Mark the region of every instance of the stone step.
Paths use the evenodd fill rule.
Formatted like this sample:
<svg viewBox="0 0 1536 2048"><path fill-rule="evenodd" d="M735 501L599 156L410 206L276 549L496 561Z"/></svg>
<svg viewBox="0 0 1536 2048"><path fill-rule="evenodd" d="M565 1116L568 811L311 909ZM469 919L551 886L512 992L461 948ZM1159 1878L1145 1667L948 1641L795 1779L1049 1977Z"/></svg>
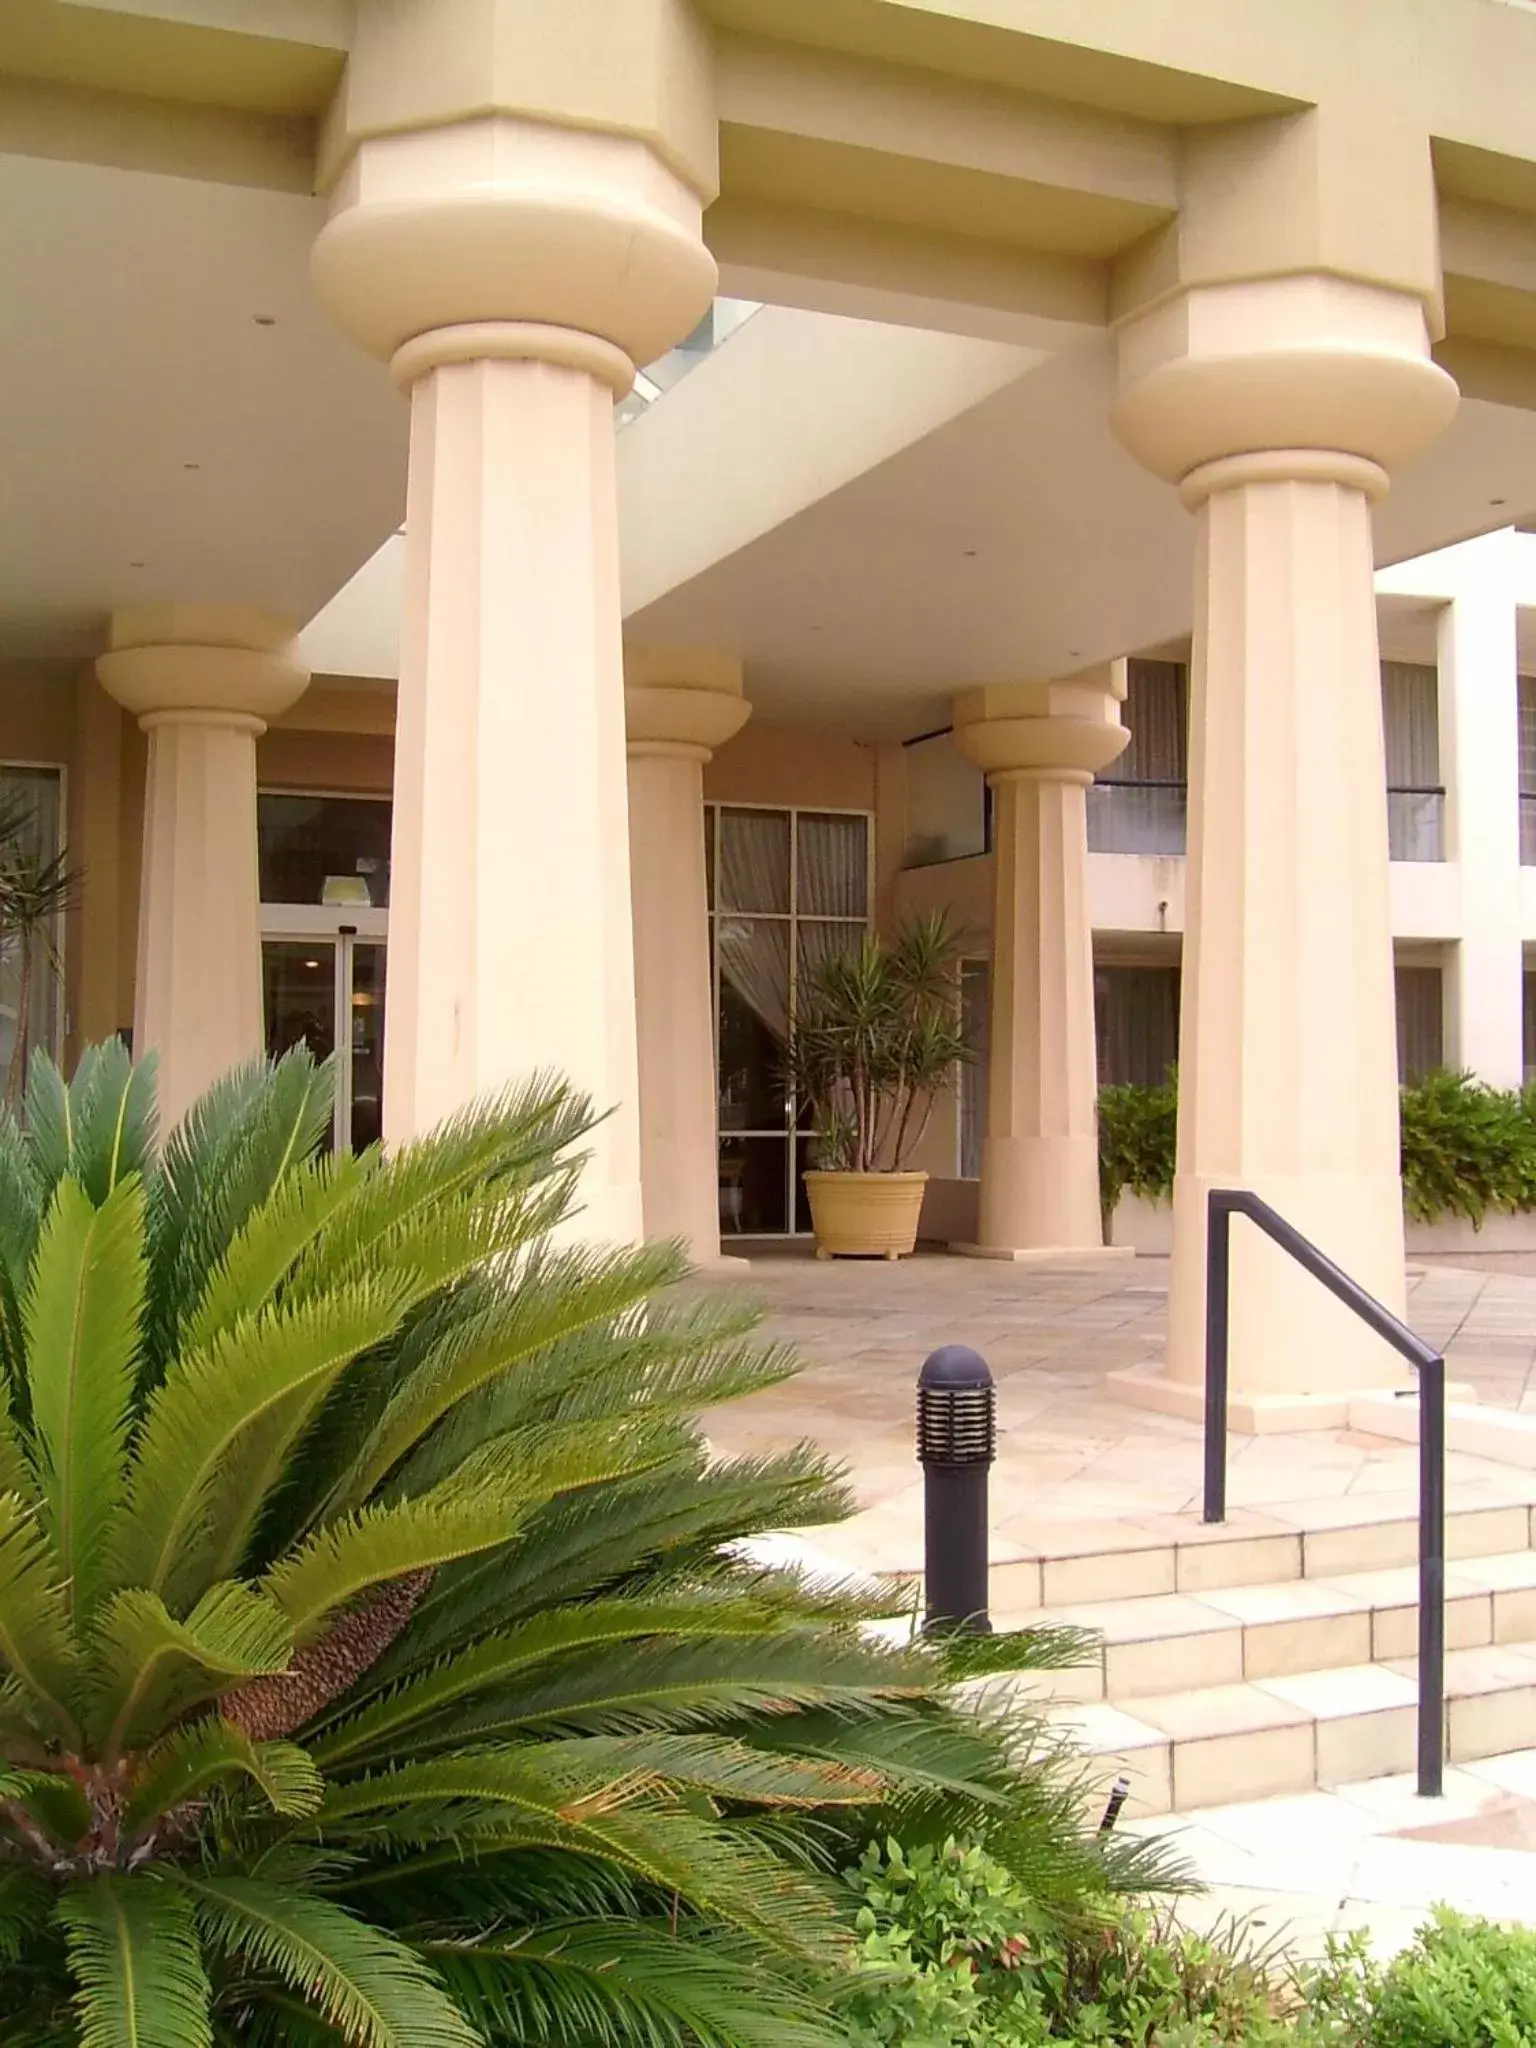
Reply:
<svg viewBox="0 0 1536 2048"><path fill-rule="evenodd" d="M1058 1624L1086 1630L1099 1640L1086 1662L1032 1681L1038 1689L1066 1702L1086 1703L1165 1695L1197 1688L1241 1684L1413 1656L1417 1648L1417 1566L1404 1565L1324 1579L1299 1579L1239 1587L1212 1587L1198 1594L1164 1594L998 1615L998 1626ZM1451 1650L1536 1641L1536 1551L1524 1549L1456 1559L1446 1570L1446 1642Z"/></svg>
<svg viewBox="0 0 1536 2048"><path fill-rule="evenodd" d="M1226 1524L1207 1526L1191 1515L1107 1522L1011 1520L1006 1537L993 1543L990 1585L992 1612L1015 1614L1139 1598L1206 1595L1214 1590L1346 1577L1413 1564L1418 1552L1417 1499L1410 1493L1387 1492L1277 1504L1262 1511L1235 1511ZM1511 1475L1507 1495L1482 1482L1451 1486L1448 1493L1446 1551L1450 1560L1525 1551L1534 1543L1529 1475ZM910 1574L920 1565L920 1540L916 1560L881 1559L888 1570Z"/></svg>
<svg viewBox="0 0 1536 2048"><path fill-rule="evenodd" d="M1416 1664L1405 1658L1119 1701L1050 1708L1048 1722L1087 1753L1089 1783L1105 1795L1121 1772L1130 1780L1129 1816L1263 1799L1413 1769L1416 1755ZM1456 1765L1528 1746L1536 1723L1536 1644L1483 1646L1447 1652L1447 1759Z"/></svg>

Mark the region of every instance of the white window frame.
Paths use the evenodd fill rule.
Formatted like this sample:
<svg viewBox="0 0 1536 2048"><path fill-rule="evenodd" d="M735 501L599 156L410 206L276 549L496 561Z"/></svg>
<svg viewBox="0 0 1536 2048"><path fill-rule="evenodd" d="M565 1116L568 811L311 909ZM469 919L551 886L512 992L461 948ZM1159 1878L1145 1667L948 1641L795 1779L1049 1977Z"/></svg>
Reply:
<svg viewBox="0 0 1536 2048"><path fill-rule="evenodd" d="M720 820L723 812L756 811L789 818L789 909L785 912L728 912L724 914L788 925L789 1015L795 1016L799 974L798 925L839 923L866 934L874 928L876 860L874 811L865 808L820 804L787 805L780 803L707 799L705 805L705 825L710 840L710 870L715 882L715 897L708 909L711 967L712 1044L714 1056L717 1152L726 1140L761 1138L781 1139L786 1149L786 1231L766 1235L793 1238L810 1236L811 1231L798 1229L798 1150L800 1137L813 1135L800 1129L793 1101L788 1104L782 1130L750 1129L723 1131L719 1125L721 982L720 950L716 938L720 860ZM858 818L864 822L866 861L865 895L866 909L862 918L803 915L799 910L798 823L801 816Z"/></svg>

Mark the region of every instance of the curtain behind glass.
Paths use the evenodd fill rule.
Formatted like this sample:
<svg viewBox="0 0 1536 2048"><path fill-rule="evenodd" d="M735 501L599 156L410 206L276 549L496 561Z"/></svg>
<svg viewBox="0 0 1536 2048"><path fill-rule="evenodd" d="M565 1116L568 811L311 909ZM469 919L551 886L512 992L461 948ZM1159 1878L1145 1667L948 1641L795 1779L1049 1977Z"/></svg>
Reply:
<svg viewBox="0 0 1536 2048"><path fill-rule="evenodd" d="M1177 1062L1180 980L1178 968L1110 966L1095 971L1095 1026L1100 1085L1160 1086Z"/></svg>
<svg viewBox="0 0 1536 2048"><path fill-rule="evenodd" d="M990 1005L990 962L983 960L967 960L961 966L962 1034L972 1056L960 1069L960 1177L978 1180L985 1127L988 1077Z"/></svg>
<svg viewBox="0 0 1536 2048"><path fill-rule="evenodd" d="M1390 855L1394 860L1435 861L1442 859L1443 797L1437 793L1441 778L1438 733L1438 677L1434 666L1383 661L1381 665Z"/></svg>
<svg viewBox="0 0 1536 2048"><path fill-rule="evenodd" d="M790 997L788 924L772 918L729 916L730 911L789 913L790 905L790 819L786 812L723 809L720 814L717 943L721 973L780 1045L787 1041Z"/></svg>
<svg viewBox="0 0 1536 2048"><path fill-rule="evenodd" d="M1400 966L1395 969L1396 1018L1399 1077L1401 1084L1412 1084L1443 1063L1443 978L1439 967Z"/></svg>
<svg viewBox="0 0 1536 2048"><path fill-rule="evenodd" d="M0 805L8 811L13 807L27 819L27 855L42 862L55 858L62 848L61 776L55 769L6 768L0 771ZM28 1041L31 1047L43 1047L56 1057L60 1054L60 1014L62 995L58 977L44 957L35 958L29 1004ZM0 1080L8 1073L15 1043L21 972L20 948L13 940L0 947ZM62 945L62 928L54 933L55 946Z"/></svg>
<svg viewBox="0 0 1536 2048"><path fill-rule="evenodd" d="M800 916L865 918L867 914L868 884L867 820L859 816L801 813L797 822L797 912Z"/></svg>
<svg viewBox="0 0 1536 2048"><path fill-rule="evenodd" d="M1128 688L1121 718L1132 735L1126 749L1087 794L1089 849L1109 853L1182 854L1187 845L1188 672L1182 663L1136 659L1128 663Z"/></svg>
<svg viewBox="0 0 1536 2048"><path fill-rule="evenodd" d="M1518 715L1518 749L1521 864L1536 864L1536 678L1522 675L1519 679Z"/></svg>

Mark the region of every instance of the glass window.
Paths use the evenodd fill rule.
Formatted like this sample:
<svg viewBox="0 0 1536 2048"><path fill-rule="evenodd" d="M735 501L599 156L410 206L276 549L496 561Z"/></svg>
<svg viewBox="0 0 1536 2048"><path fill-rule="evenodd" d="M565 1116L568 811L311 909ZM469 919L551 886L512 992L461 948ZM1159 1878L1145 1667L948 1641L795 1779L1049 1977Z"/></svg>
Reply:
<svg viewBox="0 0 1536 2048"><path fill-rule="evenodd" d="M1149 1087L1161 1085L1177 1062L1180 1003L1180 970L1173 966L1108 965L1095 967L1095 1026L1099 1085L1131 1085Z"/></svg>
<svg viewBox="0 0 1536 2048"><path fill-rule="evenodd" d="M989 1045L990 965L988 960L967 960L961 966L962 1034L973 1058L960 1068L960 1176L974 1180L980 1176L982 1143L985 1129L988 1049Z"/></svg>
<svg viewBox="0 0 1536 2048"><path fill-rule="evenodd" d="M859 814L706 806L706 875L709 886L711 961L715 982L721 1226L726 1234L778 1234L807 1228L799 1177L812 1136L797 1119L796 1104L786 1096L784 1065L796 990L823 959L860 941L867 922L870 820Z"/></svg>
<svg viewBox="0 0 1536 2048"><path fill-rule="evenodd" d="M57 1058L61 1051L63 1014L60 965L63 939L62 918L56 918L35 934L28 948L18 936L8 936L0 952L0 1085L8 1078L17 1047L18 1021L25 986L26 1027L22 1063L40 1045ZM0 767L0 811L18 821L17 849L30 866L43 867L58 860L63 848L62 775L58 768Z"/></svg>
<svg viewBox="0 0 1536 2048"><path fill-rule="evenodd" d="M1137 659L1128 663L1127 695L1121 718L1132 735L1126 748L1087 792L1088 846L1096 852L1178 856L1185 852L1187 833L1188 673L1183 663Z"/></svg>
<svg viewBox="0 0 1536 2048"><path fill-rule="evenodd" d="M1536 865L1536 677L1521 675L1518 681L1518 752L1520 831L1520 857L1522 865Z"/></svg>
<svg viewBox="0 0 1536 2048"><path fill-rule="evenodd" d="M264 792L258 797L258 852L261 901L268 903L311 904L387 908L389 901L391 809L390 800L362 797Z"/></svg>
<svg viewBox="0 0 1536 2048"><path fill-rule="evenodd" d="M1399 1080L1407 1086L1423 1078L1426 1073L1444 1064L1443 992L1442 971L1438 966L1398 966L1395 970L1396 1019Z"/></svg>
<svg viewBox="0 0 1536 2048"><path fill-rule="evenodd" d="M1441 781L1438 733L1438 675L1433 666L1383 661L1381 667L1390 859L1401 861L1438 861L1443 859L1444 792Z"/></svg>
<svg viewBox="0 0 1536 2048"><path fill-rule="evenodd" d="M913 868L979 855L987 849L988 790L982 772L959 751L949 730L906 742L904 749L906 831L903 866Z"/></svg>

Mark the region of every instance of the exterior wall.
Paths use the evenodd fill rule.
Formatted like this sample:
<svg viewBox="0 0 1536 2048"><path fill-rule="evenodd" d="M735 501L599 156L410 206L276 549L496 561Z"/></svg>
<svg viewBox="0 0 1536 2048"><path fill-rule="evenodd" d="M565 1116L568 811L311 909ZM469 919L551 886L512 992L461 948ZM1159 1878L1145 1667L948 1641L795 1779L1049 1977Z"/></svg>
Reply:
<svg viewBox="0 0 1536 2048"><path fill-rule="evenodd" d="M718 750L704 772L705 802L876 811L876 746L836 731L823 732L762 724L755 718Z"/></svg>

